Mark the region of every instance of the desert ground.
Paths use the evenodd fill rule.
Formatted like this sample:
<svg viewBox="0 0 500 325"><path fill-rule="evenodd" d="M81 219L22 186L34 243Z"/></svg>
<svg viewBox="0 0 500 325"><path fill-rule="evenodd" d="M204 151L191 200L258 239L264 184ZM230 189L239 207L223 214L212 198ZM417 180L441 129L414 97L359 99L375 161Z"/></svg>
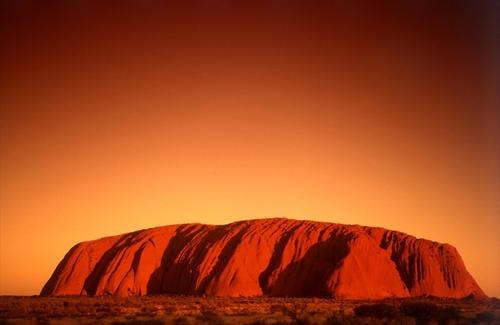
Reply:
<svg viewBox="0 0 500 325"><path fill-rule="evenodd" d="M38 297L4 296L0 297L0 324L147 324L151 325L168 324L417 324L500 324L500 300L495 298L478 300L472 299L457 300L432 298L388 299L374 301L322 299L316 298L291 298L245 297L233 298L178 296L161 296L125 297L124 298L108 296L94 297L69 296L65 297Z"/></svg>

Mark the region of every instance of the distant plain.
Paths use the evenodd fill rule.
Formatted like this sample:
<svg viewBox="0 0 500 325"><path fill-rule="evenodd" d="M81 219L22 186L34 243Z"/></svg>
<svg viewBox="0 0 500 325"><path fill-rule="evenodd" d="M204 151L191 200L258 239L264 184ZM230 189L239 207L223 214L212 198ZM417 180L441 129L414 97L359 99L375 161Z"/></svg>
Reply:
<svg viewBox="0 0 500 325"><path fill-rule="evenodd" d="M102 296L98 297L71 296L63 297L40 297L4 296L0 297L0 324L147 324L151 325L170 324L348 324L500 324L500 300L496 298L478 300L474 299L450 299L426 298L368 300L345 300L310 298L251 297L212 297L170 296L123 297Z"/></svg>

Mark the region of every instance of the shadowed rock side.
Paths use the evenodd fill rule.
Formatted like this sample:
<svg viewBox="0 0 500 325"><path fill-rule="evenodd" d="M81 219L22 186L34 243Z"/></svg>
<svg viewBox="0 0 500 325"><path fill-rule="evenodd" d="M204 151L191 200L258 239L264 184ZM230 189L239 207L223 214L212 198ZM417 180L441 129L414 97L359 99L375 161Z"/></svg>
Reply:
<svg viewBox="0 0 500 325"><path fill-rule="evenodd" d="M220 296L254 296L258 295L303 297L310 296L344 298L365 298L406 297L427 295L458 298L467 296L484 297L484 293L467 271L456 249L451 246L413 237L399 232L376 228L318 222L281 219L263 219L237 222L220 226L196 224L178 225L154 228L77 244L66 255L42 290L40 295L117 295L121 296L155 294L215 295Z"/></svg>

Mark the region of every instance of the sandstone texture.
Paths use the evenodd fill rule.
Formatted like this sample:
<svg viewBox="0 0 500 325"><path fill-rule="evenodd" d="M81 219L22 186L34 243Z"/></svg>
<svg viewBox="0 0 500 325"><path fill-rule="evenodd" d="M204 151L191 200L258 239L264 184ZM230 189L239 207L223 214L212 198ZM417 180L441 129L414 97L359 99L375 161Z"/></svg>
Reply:
<svg viewBox="0 0 500 325"><path fill-rule="evenodd" d="M222 225L186 224L160 227L79 243L69 250L41 291L41 295L116 295L121 296L163 294L234 296L252 296L327 297L347 299L375 299L389 297L433 296L458 298L486 296L466 269L457 249L449 245L418 238L399 232L378 228L276 218L243 221Z"/></svg>

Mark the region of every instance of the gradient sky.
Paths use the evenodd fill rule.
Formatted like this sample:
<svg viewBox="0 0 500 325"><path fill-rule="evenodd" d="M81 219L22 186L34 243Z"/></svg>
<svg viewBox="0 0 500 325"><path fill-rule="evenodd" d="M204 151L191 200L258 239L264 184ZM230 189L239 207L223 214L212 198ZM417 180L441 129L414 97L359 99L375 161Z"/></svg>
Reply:
<svg viewBox="0 0 500 325"><path fill-rule="evenodd" d="M250 5L228 1L182 1L182 5L149 0L108 2L73 1L65 6L52 2L3 1L1 10L0 79L0 294L37 294L61 258L77 242L159 225L195 222L220 224L242 219L278 216L384 227L457 246L469 270L488 295L500 296L500 158L499 109L498 18L492 9L495 1L400 1L398 5L364 4L354 1L257 1Z"/></svg>

